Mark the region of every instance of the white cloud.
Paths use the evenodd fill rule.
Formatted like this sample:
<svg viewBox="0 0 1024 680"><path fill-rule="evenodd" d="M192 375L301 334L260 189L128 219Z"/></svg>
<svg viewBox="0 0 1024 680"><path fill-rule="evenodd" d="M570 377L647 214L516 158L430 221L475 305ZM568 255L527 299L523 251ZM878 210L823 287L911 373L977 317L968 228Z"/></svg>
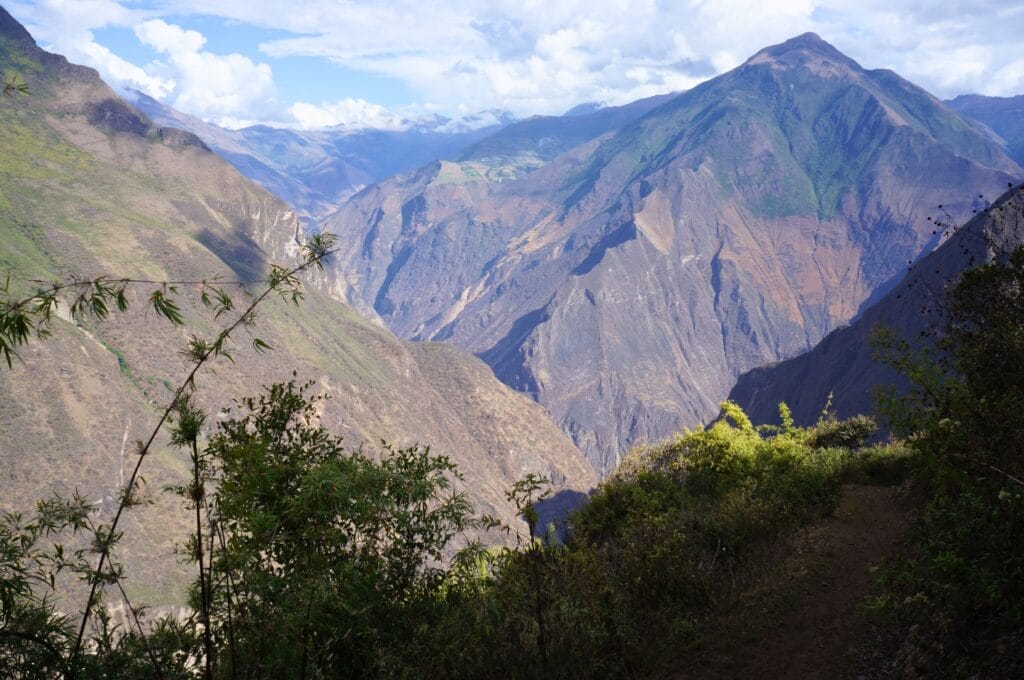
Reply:
<svg viewBox="0 0 1024 680"><path fill-rule="evenodd" d="M140 41L166 56L167 62L155 62L147 66L147 72L164 74L175 82L174 90L166 99L175 107L226 127L239 127L277 116L276 90L271 67L264 63L257 64L246 56L236 53L220 55L202 49L207 39L197 31L187 30L159 19L153 19L136 24L133 30Z"/></svg>
<svg viewBox="0 0 1024 680"><path fill-rule="evenodd" d="M205 0L170 0L177 11L215 12L220 16L292 32L296 36L268 41L261 47L270 56L306 55L331 59L352 69L398 78L423 98L452 110L456 106L507 108L521 114L557 112L581 101L603 99L613 104L672 89L685 88L737 65L759 49L806 31L816 31L868 67L891 67L942 97L966 91L1008 91L1021 86L1014 60L1020 52L1016 29L1024 15L1021 1L978 0L969 4L916 0L618 0L451 0L443 4L398 0L384 4L309 0L282 16L275 0L221 0L213 11Z"/></svg>
<svg viewBox="0 0 1024 680"><path fill-rule="evenodd" d="M1000 68L989 81L987 88L981 91L985 94L1000 96L1007 96L1024 93L1024 58L1020 58Z"/></svg>
<svg viewBox="0 0 1024 680"><path fill-rule="evenodd" d="M45 47L66 56L72 61L95 67L107 82L116 87L137 89L187 112L227 127L237 127L265 121L284 121L286 113L277 101L271 66L264 63L255 63L247 56L235 53L222 55L202 50L207 39L200 33L152 17L153 10L129 9L112 0L39 0L33 3L18 3L11 6L12 11L27 23L30 31ZM96 41L94 31L108 26L132 29L141 43L150 46L164 58L141 66L129 62Z"/></svg>
<svg viewBox="0 0 1024 680"><path fill-rule="evenodd" d="M113 84L142 91L157 99L164 99L176 88L174 81L149 72L145 69L131 63L114 54L107 48L91 40L83 41L74 50L64 53L72 61L85 63L96 68L107 81Z"/></svg>
<svg viewBox="0 0 1024 680"><path fill-rule="evenodd" d="M370 128L400 130L408 127L409 121L381 106L361 99L348 98L332 103L324 103L317 105L298 101L288 109L300 128L315 129L343 125L354 128Z"/></svg>
<svg viewBox="0 0 1024 680"><path fill-rule="evenodd" d="M170 24L158 19L138 23L134 28L134 32L142 43L150 45L159 52L172 54L198 52L206 42L206 38L197 31L185 30L175 25Z"/></svg>
<svg viewBox="0 0 1024 680"><path fill-rule="evenodd" d="M13 3L8 7L15 15L23 19L34 36L43 46L51 48L76 63L82 63L96 68L108 82L145 91L158 99L165 96L173 89L173 82L147 72L144 68L129 62L95 41L93 30L110 25L126 25L137 21L144 15L136 10L129 10L113 0L41 0L33 3Z"/></svg>

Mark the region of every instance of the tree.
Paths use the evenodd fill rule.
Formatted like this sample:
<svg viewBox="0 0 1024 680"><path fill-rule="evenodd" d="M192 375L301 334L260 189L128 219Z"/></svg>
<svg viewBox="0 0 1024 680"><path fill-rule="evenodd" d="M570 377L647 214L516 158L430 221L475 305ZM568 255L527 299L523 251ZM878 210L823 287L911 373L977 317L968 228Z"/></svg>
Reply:
<svg viewBox="0 0 1024 680"><path fill-rule="evenodd" d="M188 550L202 566L192 597L195 610L206 613L217 651L206 659L217 675L236 677L309 677L378 674L384 671L382 653L408 639L433 606L445 577L444 551L453 537L471 525L470 507L463 493L452 491L451 478L459 474L449 459L420 446L398 449L385 445L378 461L359 451L345 451L341 440L317 424L316 408L322 397L308 395L310 384L287 383L270 386L263 395L238 401L235 416L222 422L199 457L200 480L178 490L196 506L205 509L206 522L191 539L196 547L207 537L208 561L203 565L203 550ZM194 442L193 414L180 420L178 443ZM212 490L208 498L202 489L208 483Z"/></svg>

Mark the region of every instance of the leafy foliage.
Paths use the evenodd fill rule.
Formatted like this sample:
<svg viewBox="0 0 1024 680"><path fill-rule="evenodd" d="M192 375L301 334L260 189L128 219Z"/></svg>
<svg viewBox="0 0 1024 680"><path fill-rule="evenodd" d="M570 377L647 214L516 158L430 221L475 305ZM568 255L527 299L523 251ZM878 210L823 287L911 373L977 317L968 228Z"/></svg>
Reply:
<svg viewBox="0 0 1024 680"><path fill-rule="evenodd" d="M30 94L30 89L27 83L22 80L18 74L14 73L8 73L3 81L2 94L6 97L11 97L18 94L25 95Z"/></svg>
<svg viewBox="0 0 1024 680"><path fill-rule="evenodd" d="M452 540L468 531L497 528L492 519L474 519L464 496L451 488L459 473L450 461L418 446L398 450L385 444L379 456L345 450L340 439L317 425L321 397L309 394L310 384L272 384L259 396L240 400L201 446L207 419L186 394L175 403L171 440L192 458L193 479L172 488L195 513L195 532L180 553L199 572L191 590L192 617L184 622L162 619L144 625L144 612L132 609L128 628L114 624L100 597L94 601L86 654L77 654L74 621L60 615L33 585L46 587L53 574L67 568L88 582L120 586L120 567L108 561L102 570L91 565L90 554L109 552L118 537L110 525L93 527L84 501L40 506L39 519L27 524L11 515L0 535L0 600L5 606L0 635L16 639L0 656L14 677L43 670L83 677L273 677L277 676L618 677L652 672L695 645L707 613L726 604L756 576L761 558L788 531L834 508L840 482L857 457L849 450L808 446L809 430L785 426L779 432L754 427L736 405L723 404L723 420L652 449L635 452L621 475L609 479L571 520L563 543L551 529L540 539L536 506L546 499L547 479L529 474L507 493L529 525L529 533L516 533L516 548L488 548L475 539L455 553ZM84 531L94 543L65 558L60 544L39 541L62 530Z"/></svg>
<svg viewBox="0 0 1024 680"><path fill-rule="evenodd" d="M877 423L873 417L865 415L859 415L843 420L838 419L835 413L831 408L832 395L830 393L828 401L818 421L808 433L807 444L815 448L821 448L840 447L853 449L863 447L866 443L877 431Z"/></svg>

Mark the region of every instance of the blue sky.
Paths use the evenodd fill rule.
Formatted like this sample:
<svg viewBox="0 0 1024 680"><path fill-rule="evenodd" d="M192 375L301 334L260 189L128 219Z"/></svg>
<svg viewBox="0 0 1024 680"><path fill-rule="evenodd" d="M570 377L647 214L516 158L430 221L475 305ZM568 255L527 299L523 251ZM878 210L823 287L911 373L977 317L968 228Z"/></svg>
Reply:
<svg viewBox="0 0 1024 680"><path fill-rule="evenodd" d="M991 1L869 0L450 0L446 1L256 0L16 0L3 3L45 47L94 67L115 87L139 89L185 112L228 127L259 123L312 128L338 124L400 127L405 119L435 113L456 117L486 109L503 109L520 116L559 113L587 100L619 105L644 96L685 89L734 67L761 48L812 30L869 68L889 67L941 97L973 92L1003 96L1024 93L1024 55L1016 28L1024 24L1024 0Z"/></svg>

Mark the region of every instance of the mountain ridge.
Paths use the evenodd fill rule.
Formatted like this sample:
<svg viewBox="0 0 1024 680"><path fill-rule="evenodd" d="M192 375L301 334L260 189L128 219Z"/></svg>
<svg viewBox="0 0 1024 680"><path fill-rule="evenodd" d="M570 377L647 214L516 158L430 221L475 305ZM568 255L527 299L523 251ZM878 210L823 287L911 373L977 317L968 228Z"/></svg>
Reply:
<svg viewBox="0 0 1024 680"><path fill-rule="evenodd" d="M304 130L257 125L235 130L229 130L178 111L138 91L132 91L133 104L161 124L185 129L201 138L242 173L293 206L308 227L334 211L341 202L366 185L442 157L454 157L465 147L509 124L513 119L499 112L482 112L458 121L437 117L398 129L336 126L317 130ZM484 124L475 127L463 121L474 117Z"/></svg>
<svg viewBox="0 0 1024 680"><path fill-rule="evenodd" d="M1024 94L1008 97L994 97L979 95L960 95L952 100L946 101L945 104L962 115L984 125L986 129L991 130L1005 146L1007 153L1019 163L1024 165Z"/></svg>

